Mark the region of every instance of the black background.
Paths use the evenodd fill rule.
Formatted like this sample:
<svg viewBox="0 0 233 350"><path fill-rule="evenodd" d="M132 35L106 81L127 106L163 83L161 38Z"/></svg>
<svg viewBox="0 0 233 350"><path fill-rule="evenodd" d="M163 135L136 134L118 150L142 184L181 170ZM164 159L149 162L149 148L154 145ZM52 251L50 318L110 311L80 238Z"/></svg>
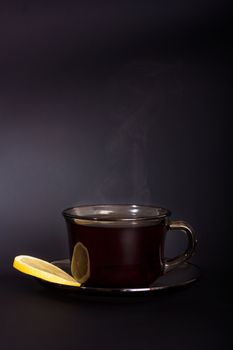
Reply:
<svg viewBox="0 0 233 350"><path fill-rule="evenodd" d="M103 347L135 349L153 345L196 348L200 346L216 349L227 344L229 326L226 316L231 314L230 284L232 243L230 182L231 178L232 58L232 14L229 1L149 1L0 1L0 206L1 295L4 310L1 329L6 329L6 344L29 348L37 346L78 348ZM174 218L185 219L197 230L199 245L193 261L201 266L203 273L202 281L188 290L141 303L89 303L57 298L43 293L29 278L20 275L11 268L14 255L28 254L51 260L66 257L68 252L65 226L61 214L62 209L76 204L109 203L130 203L160 205L171 209ZM177 234L177 238L168 236L167 254L174 254L184 246L183 238Z"/></svg>

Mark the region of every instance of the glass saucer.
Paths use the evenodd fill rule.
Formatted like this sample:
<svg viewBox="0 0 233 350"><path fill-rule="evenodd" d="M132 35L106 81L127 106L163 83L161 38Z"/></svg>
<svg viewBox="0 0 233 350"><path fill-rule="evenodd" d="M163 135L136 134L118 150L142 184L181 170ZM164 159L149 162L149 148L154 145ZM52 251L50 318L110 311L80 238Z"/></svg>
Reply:
<svg viewBox="0 0 233 350"><path fill-rule="evenodd" d="M102 295L132 295L151 294L166 290L175 289L187 286L195 282L199 278L200 274L200 268L193 264L185 262L180 265L175 269L158 278L155 282L147 287L139 288L122 288L94 287L84 286L76 287L52 283L36 278L42 285L67 292L71 292L72 294L95 295L99 294ZM67 258L63 260L52 261L52 263L70 274L70 262Z"/></svg>

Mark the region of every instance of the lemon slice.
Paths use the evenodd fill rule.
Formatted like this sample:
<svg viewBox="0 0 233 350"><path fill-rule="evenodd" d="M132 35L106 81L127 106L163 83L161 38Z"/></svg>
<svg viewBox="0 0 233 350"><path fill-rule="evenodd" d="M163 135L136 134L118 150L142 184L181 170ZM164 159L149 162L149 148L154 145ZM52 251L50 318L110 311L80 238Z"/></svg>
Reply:
<svg viewBox="0 0 233 350"><path fill-rule="evenodd" d="M21 272L41 279L50 282L64 285L75 286L79 287L80 283L75 280L74 278L64 271L56 266L48 262L31 256L24 255L20 255L15 257L13 264L13 267Z"/></svg>
<svg viewBox="0 0 233 350"><path fill-rule="evenodd" d="M89 279L90 275L90 263L89 254L87 248L80 242L78 242L75 246L73 252L71 264L71 270L72 274L77 281L81 283L85 282Z"/></svg>

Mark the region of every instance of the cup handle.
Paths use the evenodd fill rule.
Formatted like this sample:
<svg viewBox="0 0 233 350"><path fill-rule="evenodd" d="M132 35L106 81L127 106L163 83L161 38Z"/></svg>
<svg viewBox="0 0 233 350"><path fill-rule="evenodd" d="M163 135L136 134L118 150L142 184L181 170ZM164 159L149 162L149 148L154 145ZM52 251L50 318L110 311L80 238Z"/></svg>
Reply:
<svg viewBox="0 0 233 350"><path fill-rule="evenodd" d="M164 273L166 273L177 267L179 265L189 259L194 253L197 241L196 236L196 234L193 228L187 223L183 221L171 221L168 225L168 229L171 230L180 230L185 233L188 240L188 244L186 249L184 253L180 255L173 258L165 259L164 260Z"/></svg>

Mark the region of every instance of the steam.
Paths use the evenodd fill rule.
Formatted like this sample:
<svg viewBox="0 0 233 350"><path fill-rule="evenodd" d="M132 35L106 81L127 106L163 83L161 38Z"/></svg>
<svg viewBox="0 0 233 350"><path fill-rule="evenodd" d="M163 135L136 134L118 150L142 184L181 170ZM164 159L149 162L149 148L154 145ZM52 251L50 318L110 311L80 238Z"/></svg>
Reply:
<svg viewBox="0 0 233 350"><path fill-rule="evenodd" d="M150 138L152 129L155 136L161 127L166 128L161 117L166 109L168 100L179 97L181 92L178 88L174 68L172 65L162 64L159 62L139 62L131 63L122 70L118 74L114 81L109 93L112 108L115 112L111 120L113 125L107 139L104 152L106 167L106 173L98 185L98 198L103 202L133 202L145 204L151 204L151 187L149 175L149 168L151 153L152 140ZM156 142L163 142L159 136ZM172 80L173 84L169 84Z"/></svg>
<svg viewBox="0 0 233 350"><path fill-rule="evenodd" d="M145 101L137 110L131 111L131 116L126 109L122 115L117 129L113 131L108 145L106 145L106 152L108 163L108 172L99 188L99 194L102 201L112 202L145 203L149 203L151 198L148 177L147 151L148 147L148 126L146 120L146 115L148 111L148 101Z"/></svg>

